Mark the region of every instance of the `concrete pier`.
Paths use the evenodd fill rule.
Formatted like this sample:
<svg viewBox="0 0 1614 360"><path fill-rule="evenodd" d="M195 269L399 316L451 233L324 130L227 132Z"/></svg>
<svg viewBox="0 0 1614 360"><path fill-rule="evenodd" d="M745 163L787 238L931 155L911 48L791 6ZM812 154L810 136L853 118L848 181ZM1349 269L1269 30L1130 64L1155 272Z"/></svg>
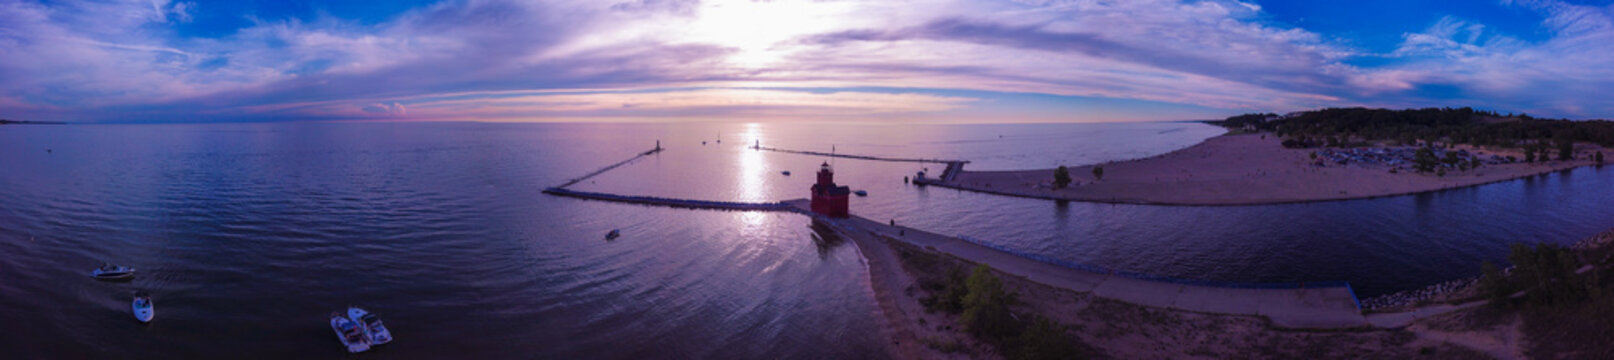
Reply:
<svg viewBox="0 0 1614 360"><path fill-rule="evenodd" d="M1224 284L1218 287L1215 283L1143 277L1088 267L1081 269L1037 260L981 245L958 237L949 237L909 228L891 226L864 218L853 216L841 219L818 217L822 221L834 226L848 236L867 237L907 243L928 250L950 255L969 262L990 264L996 270L1048 285L1135 304L1207 313L1264 316L1277 328L1334 329L1367 327L1372 326L1363 315L1353 291L1345 283L1293 284ZM796 200L787 202L796 207L798 212L812 216L806 201Z"/></svg>
<svg viewBox="0 0 1614 360"><path fill-rule="evenodd" d="M777 152L818 156L845 158L876 161L901 162L930 163L952 164L955 163L967 163L970 161L962 160L932 159L906 158L882 157L874 156L820 152L812 151L792 150L767 147L754 146L750 149Z"/></svg>
<svg viewBox="0 0 1614 360"><path fill-rule="evenodd" d="M565 188L590 178L604 173L619 167L630 163L641 158L655 154L664 150L658 141L656 147L641 153L630 158L614 164L605 167L571 180L553 188Z"/></svg>
<svg viewBox="0 0 1614 360"><path fill-rule="evenodd" d="M544 190L546 194L586 199L655 206L696 209L744 211L795 211L794 207L788 202L766 202L762 203L732 202L638 196L622 195L603 193L576 191L557 187L552 187ZM793 201L807 202L806 198Z"/></svg>

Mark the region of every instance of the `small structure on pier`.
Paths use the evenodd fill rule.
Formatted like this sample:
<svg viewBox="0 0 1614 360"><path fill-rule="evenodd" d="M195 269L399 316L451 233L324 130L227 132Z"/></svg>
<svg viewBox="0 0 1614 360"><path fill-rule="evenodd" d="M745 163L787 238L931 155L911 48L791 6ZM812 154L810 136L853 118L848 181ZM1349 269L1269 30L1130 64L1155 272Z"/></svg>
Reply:
<svg viewBox="0 0 1614 360"><path fill-rule="evenodd" d="M849 205L848 200L851 192L848 186L837 186L833 180L833 172L829 164L825 161L817 175L817 182L811 188L812 193L810 205L812 212L832 217L849 217Z"/></svg>

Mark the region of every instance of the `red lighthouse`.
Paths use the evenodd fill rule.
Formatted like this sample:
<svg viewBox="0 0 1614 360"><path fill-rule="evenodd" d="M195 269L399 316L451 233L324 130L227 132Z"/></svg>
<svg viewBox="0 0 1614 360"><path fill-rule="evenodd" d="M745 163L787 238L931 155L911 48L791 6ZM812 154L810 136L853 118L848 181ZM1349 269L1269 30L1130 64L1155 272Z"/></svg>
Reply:
<svg viewBox="0 0 1614 360"><path fill-rule="evenodd" d="M847 217L849 213L848 198L851 192L848 186L837 186L833 180L833 172L827 162L821 166L821 170L817 174L817 183L812 186L811 208L813 212L832 217Z"/></svg>

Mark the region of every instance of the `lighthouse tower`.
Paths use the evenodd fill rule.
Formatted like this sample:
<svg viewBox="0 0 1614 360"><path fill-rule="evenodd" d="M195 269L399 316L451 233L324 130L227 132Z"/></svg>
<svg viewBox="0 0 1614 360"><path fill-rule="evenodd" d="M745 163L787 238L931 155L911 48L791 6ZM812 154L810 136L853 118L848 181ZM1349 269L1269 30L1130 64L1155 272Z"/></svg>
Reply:
<svg viewBox="0 0 1614 360"><path fill-rule="evenodd" d="M848 186L837 186L833 180L833 171L827 162L821 166L821 170L817 174L817 181L811 188L812 193L811 200L811 210L816 213L832 217L847 217L849 213L848 199L851 191Z"/></svg>

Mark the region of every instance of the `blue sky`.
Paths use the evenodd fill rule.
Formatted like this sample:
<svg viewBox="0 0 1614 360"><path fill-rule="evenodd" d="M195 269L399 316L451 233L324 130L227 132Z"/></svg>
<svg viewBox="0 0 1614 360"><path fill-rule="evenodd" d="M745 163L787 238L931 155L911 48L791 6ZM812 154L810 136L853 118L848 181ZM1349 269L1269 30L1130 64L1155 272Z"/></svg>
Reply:
<svg viewBox="0 0 1614 360"><path fill-rule="evenodd" d="M605 121L808 120L920 122L1067 122L1208 119L1248 112L1283 112L1333 106L1410 107L1472 107L1575 119L1614 118L1614 13L1614 1L1499 0L1443 1L914 0L910 1L813 0L287 1L32 1L0 1L0 118L97 122L209 122L339 120Z"/></svg>

